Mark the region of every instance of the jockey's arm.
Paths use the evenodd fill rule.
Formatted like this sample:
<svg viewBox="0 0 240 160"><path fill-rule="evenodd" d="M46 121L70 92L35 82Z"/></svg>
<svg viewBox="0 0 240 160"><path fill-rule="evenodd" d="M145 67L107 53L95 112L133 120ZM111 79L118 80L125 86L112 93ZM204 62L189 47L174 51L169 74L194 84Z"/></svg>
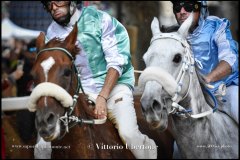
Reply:
<svg viewBox="0 0 240 160"><path fill-rule="evenodd" d="M101 96L98 96L96 102L96 106L94 112L96 118L100 118L101 119L107 116L107 100L113 88L117 82L117 81L119 77L119 72L115 69L111 67L110 69L109 67L105 80L104 85L102 89L99 94ZM102 112L103 111L105 112Z"/></svg>
<svg viewBox="0 0 240 160"><path fill-rule="evenodd" d="M205 77L205 79L204 77L206 83L209 83L217 81L231 74L232 70L231 71L231 66L225 61L224 60L220 61L220 62L214 70L207 75Z"/></svg>
<svg viewBox="0 0 240 160"><path fill-rule="evenodd" d="M109 68L105 79L104 85L100 93L99 94L107 99L109 96L113 88L117 82L117 81L119 77L119 73L116 69L112 68Z"/></svg>
<svg viewBox="0 0 240 160"><path fill-rule="evenodd" d="M229 26L230 26L230 22L226 19L223 21L222 21L220 26L217 30L214 38L215 42L216 46L217 44L218 56L219 62L215 69L213 69L207 76L206 74L205 81L208 83L215 82L222 79L227 76L228 76L232 73L237 71L238 69L238 50L237 43L233 40Z"/></svg>

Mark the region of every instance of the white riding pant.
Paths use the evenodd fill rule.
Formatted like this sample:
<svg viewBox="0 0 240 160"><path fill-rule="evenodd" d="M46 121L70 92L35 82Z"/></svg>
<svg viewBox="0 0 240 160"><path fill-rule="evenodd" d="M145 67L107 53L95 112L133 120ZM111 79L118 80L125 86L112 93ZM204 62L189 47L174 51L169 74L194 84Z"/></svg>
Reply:
<svg viewBox="0 0 240 160"><path fill-rule="evenodd" d="M240 86L232 85L226 88L226 97L225 97L228 102L226 102L230 104L229 108L230 106L231 110L231 115L235 121L239 124L239 114L238 116L239 112L238 113L239 109L239 102L238 93L239 95L238 91L239 89L238 87Z"/></svg>
<svg viewBox="0 0 240 160"><path fill-rule="evenodd" d="M130 149L136 158L141 159L156 159L157 157L157 147L154 141L151 139L146 135L142 134L139 130L137 123L137 119L136 114L134 107L133 96L132 92L129 87L123 84L117 84L113 89L111 93L108 98L109 98L107 105L108 109L108 117L112 122L118 130L120 136L125 145L127 145L128 149Z"/></svg>

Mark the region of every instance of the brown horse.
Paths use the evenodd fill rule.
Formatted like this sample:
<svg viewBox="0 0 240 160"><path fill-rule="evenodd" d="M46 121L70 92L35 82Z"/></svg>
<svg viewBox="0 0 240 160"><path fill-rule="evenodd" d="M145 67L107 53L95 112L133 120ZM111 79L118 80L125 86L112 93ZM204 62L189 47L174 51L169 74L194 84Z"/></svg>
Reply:
<svg viewBox="0 0 240 160"><path fill-rule="evenodd" d="M81 86L78 72L74 64L75 55L80 51L74 46L77 39L77 24L74 28L64 41L54 38L45 45L45 36L42 32L37 39L36 45L39 52L32 70L32 74L34 78L34 82L36 86L30 97L29 110L32 111L36 111L35 124L39 135L46 141L51 141L52 149L52 158L119 158L129 159L134 157L130 150L126 149L120 138L116 129L108 119L104 124L93 124L98 121L93 120L93 114L92 109L89 105L89 101L87 96L84 92L79 94ZM155 141L158 146L158 158L171 158L172 154L172 137L168 134L160 133L156 131L151 131L141 114L141 109L139 105L137 108L138 121L141 131L157 141ZM159 137L164 137L160 139Z"/></svg>

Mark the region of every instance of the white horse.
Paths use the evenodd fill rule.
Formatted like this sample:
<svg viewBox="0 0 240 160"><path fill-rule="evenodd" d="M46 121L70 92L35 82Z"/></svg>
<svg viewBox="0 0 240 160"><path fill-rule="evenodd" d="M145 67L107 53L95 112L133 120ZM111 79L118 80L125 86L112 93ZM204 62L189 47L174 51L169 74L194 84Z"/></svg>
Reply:
<svg viewBox="0 0 240 160"><path fill-rule="evenodd" d="M183 23L177 32L167 33L160 33L158 18L154 18L151 25L151 28L153 35L150 46L143 57L146 67L139 79L139 84L140 88L144 89L143 94L141 99L142 109L146 119L153 127L158 128L163 131L168 127L168 121L170 121L173 137L174 137L178 146L182 158L238 158L239 143L238 134L238 124L224 112L217 109L217 107L220 107L224 104L216 100L213 109L206 100L199 82L199 76L194 67L194 60L189 45L186 40L187 35L193 19L193 15L190 15L188 19Z"/></svg>

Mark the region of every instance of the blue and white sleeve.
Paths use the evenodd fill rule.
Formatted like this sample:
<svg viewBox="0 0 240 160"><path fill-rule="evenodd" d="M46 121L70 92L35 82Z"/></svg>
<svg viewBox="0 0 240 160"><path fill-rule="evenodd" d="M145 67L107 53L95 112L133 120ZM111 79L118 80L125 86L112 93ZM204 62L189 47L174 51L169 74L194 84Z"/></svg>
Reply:
<svg viewBox="0 0 240 160"><path fill-rule="evenodd" d="M229 26L231 25L227 19L223 19L221 24L216 33L216 35L215 40L218 47L218 55L219 61L223 60L227 62L231 66L232 70L232 73L238 71L238 51L237 42L233 40Z"/></svg>

